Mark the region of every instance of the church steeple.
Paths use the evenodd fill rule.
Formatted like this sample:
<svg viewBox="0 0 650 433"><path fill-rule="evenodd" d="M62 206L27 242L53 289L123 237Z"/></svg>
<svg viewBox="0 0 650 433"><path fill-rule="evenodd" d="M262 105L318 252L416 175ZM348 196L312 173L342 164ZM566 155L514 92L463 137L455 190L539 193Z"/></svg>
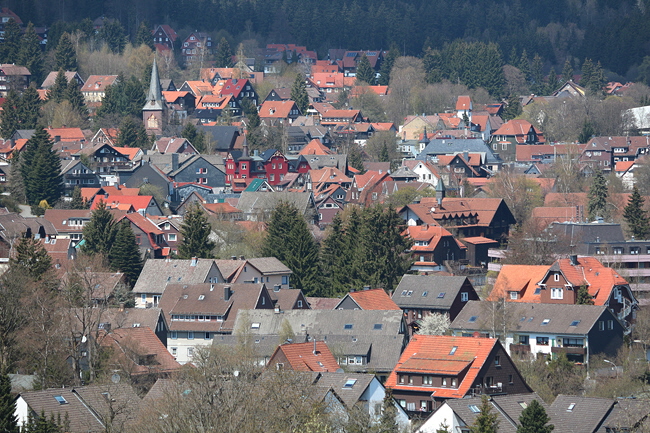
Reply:
<svg viewBox="0 0 650 433"><path fill-rule="evenodd" d="M146 111L150 111L163 110L164 108L162 97L161 87L157 67L156 59L154 58L151 75L150 85L148 94L145 106L142 109Z"/></svg>

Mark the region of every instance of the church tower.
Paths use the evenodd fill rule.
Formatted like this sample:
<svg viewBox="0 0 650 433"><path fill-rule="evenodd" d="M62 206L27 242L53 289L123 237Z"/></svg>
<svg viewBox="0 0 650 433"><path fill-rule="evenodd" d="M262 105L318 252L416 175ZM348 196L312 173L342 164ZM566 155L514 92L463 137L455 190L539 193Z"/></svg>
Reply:
<svg viewBox="0 0 650 433"><path fill-rule="evenodd" d="M161 136L163 131L164 114L166 106L163 100L157 66L155 57L152 68L150 86L145 105L143 108L143 120L146 131L150 134Z"/></svg>

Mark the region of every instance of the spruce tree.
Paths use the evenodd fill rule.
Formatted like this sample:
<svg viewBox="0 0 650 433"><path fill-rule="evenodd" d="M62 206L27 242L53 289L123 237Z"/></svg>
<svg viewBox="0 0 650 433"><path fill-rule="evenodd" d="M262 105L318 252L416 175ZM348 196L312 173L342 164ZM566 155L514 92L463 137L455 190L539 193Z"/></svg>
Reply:
<svg viewBox="0 0 650 433"><path fill-rule="evenodd" d="M233 53L229 43L225 37L221 37L217 51L215 55L215 66L218 68L226 68L231 66L232 62L232 57Z"/></svg>
<svg viewBox="0 0 650 433"><path fill-rule="evenodd" d="M130 225L129 221L125 218L120 224L116 234L115 239L108 255L109 263L113 270L122 272L126 277L128 283L133 286L137 280L142 270L143 263L140 251L136 242L136 238Z"/></svg>
<svg viewBox="0 0 650 433"><path fill-rule="evenodd" d="M10 18L4 26L4 31L2 43L0 46L0 50L2 62L0 63L19 63L20 57L20 51L22 35L21 29L14 19Z"/></svg>
<svg viewBox="0 0 650 433"><path fill-rule="evenodd" d="M396 421L397 412L391 390L390 389L386 389L384 398L382 404L380 419L376 429L377 433L396 433L400 431L399 426Z"/></svg>
<svg viewBox="0 0 650 433"><path fill-rule="evenodd" d="M444 78L443 69L443 61L442 56L439 50L433 50L428 48L423 57L423 63L425 70L425 81L430 84L441 82ZM383 85L388 85L388 82L384 83L381 76L378 84ZM383 70L383 63L382 68Z"/></svg>
<svg viewBox="0 0 650 433"><path fill-rule="evenodd" d="M52 267L52 259L39 240L29 237L25 237L20 239L15 248L15 256L10 261L10 265L13 269L26 274L35 281L39 281Z"/></svg>
<svg viewBox="0 0 650 433"><path fill-rule="evenodd" d="M587 118L583 124L583 127L578 137L578 142L581 143L587 143L592 137L596 135L596 132L592 124Z"/></svg>
<svg viewBox="0 0 650 433"><path fill-rule="evenodd" d="M120 126L117 141L120 146L129 147L147 148L149 143L149 139L146 133L143 123L135 120L129 116L124 118Z"/></svg>
<svg viewBox="0 0 650 433"><path fill-rule="evenodd" d="M183 238L178 247L178 256L182 259L189 259L194 257L201 258L213 258L212 250L217 246L210 238L211 228L205 213L197 203L189 209L184 216L180 232Z"/></svg>
<svg viewBox="0 0 650 433"><path fill-rule="evenodd" d="M117 230L117 226L110 211L106 207L104 202L100 201L96 209L92 212L90 221L83 227L83 243L81 247L82 252L90 255L101 254L108 255L114 242Z"/></svg>
<svg viewBox="0 0 650 433"><path fill-rule="evenodd" d="M531 73L530 62L526 51L525 48L522 52L521 56L517 65L516 66L523 74L527 81L531 79Z"/></svg>
<svg viewBox="0 0 650 433"><path fill-rule="evenodd" d="M103 26L101 28L98 33L98 37L102 40L111 51L116 54L121 54L126 44L127 40L124 28L118 20L104 20Z"/></svg>
<svg viewBox="0 0 650 433"><path fill-rule="evenodd" d="M565 83L573 80L574 71L572 65L570 58L567 58L564 64L562 71L562 82Z"/></svg>
<svg viewBox="0 0 650 433"><path fill-rule="evenodd" d="M20 433L20 430L18 426L18 419L15 414L16 410L16 400L11 393L11 381L8 375L4 372L0 372L0 432L5 433Z"/></svg>
<svg viewBox="0 0 650 433"><path fill-rule="evenodd" d="M145 45L154 51L154 46L152 33L147 22L143 20L140 24L136 35L135 42L136 47L138 46Z"/></svg>
<svg viewBox="0 0 650 433"><path fill-rule="evenodd" d="M390 73L393 67L395 61L400 55L399 49L395 43L393 43L390 48L383 61L380 68L380 75L378 80L378 84L383 86L387 86L390 81ZM427 77L429 71L427 69ZM432 81L427 80L428 83Z"/></svg>
<svg viewBox="0 0 650 433"><path fill-rule="evenodd" d="M592 60L586 57L582 66L582 73L580 81L580 85L585 88L591 89L593 85L594 73L594 66Z"/></svg>
<svg viewBox="0 0 650 433"><path fill-rule="evenodd" d="M480 411L470 429L470 433L497 433L499 421L498 422L497 414L492 412L491 405L489 401L489 397L482 394L481 401Z"/></svg>
<svg viewBox="0 0 650 433"><path fill-rule="evenodd" d="M644 200L639 191L638 187L634 185L632 194L629 199L628 203L625 207L623 216L628 226L630 232L633 237L639 240L648 238L650 234L650 219L647 213L644 209Z"/></svg>
<svg viewBox="0 0 650 433"><path fill-rule="evenodd" d="M355 144L350 145L348 152L348 164L352 167L358 170L362 173L366 172L363 166L363 158L362 151L359 145Z"/></svg>
<svg viewBox="0 0 650 433"><path fill-rule="evenodd" d="M71 71L77 71L77 62L76 51L72 43L70 36L66 31L60 37L55 53L56 70Z"/></svg>
<svg viewBox="0 0 650 433"><path fill-rule="evenodd" d="M198 130L192 122L188 122L181 132L181 137L186 138L194 147L199 153L205 153L207 149L206 144L205 134L203 130Z"/></svg>
<svg viewBox="0 0 650 433"><path fill-rule="evenodd" d="M0 135L5 139L9 139L20 126L20 122L21 120L19 114L20 98L18 94L14 89L10 89L2 106L2 111L0 111Z"/></svg>
<svg viewBox="0 0 650 433"><path fill-rule="evenodd" d="M339 212L334 217L327 230L327 237L322 241L321 256L321 260L323 272L323 285L324 289L322 295L328 297L336 297L345 295L348 291L346 285L349 280L345 263L346 249L345 237L343 221Z"/></svg>
<svg viewBox="0 0 650 433"><path fill-rule="evenodd" d="M558 79L557 74L554 68L555 67L551 67L548 77L546 86L547 88L547 93L548 95L552 95L553 93L559 89L560 83Z"/></svg>
<svg viewBox="0 0 650 433"><path fill-rule="evenodd" d="M21 129L35 129L38 123L40 116L40 110L42 106L42 102L38 93L34 85L30 85L24 92L20 100L18 114L21 120Z"/></svg>
<svg viewBox="0 0 650 433"><path fill-rule="evenodd" d="M25 191L28 204L34 206L39 204L42 200L46 200L50 205L56 204L63 192L63 181L61 173L61 163L57 154L53 149L53 143L47 131L41 126L36 129L34 135L27 141L22 164L22 175L25 186Z"/></svg>
<svg viewBox="0 0 650 433"><path fill-rule="evenodd" d="M68 85L68 82L63 69L60 69L58 72L54 83L47 93L48 100L50 100L58 103L63 101L66 97L66 93Z"/></svg>
<svg viewBox="0 0 650 433"><path fill-rule="evenodd" d="M554 426L548 424L550 418L547 414L543 406L536 400L532 400L530 404L523 410L519 418L519 425L517 428L517 433L550 433L554 430Z"/></svg>
<svg viewBox="0 0 650 433"><path fill-rule="evenodd" d="M306 88L305 79L302 73L298 73L291 89L291 98L296 104L301 113L305 115L309 105L309 99Z"/></svg>
<svg viewBox="0 0 650 433"><path fill-rule="evenodd" d="M586 284L582 284L579 288L576 294L576 304L583 305L594 305L593 296L591 296L589 292Z"/></svg>
<svg viewBox="0 0 650 433"><path fill-rule="evenodd" d="M71 204L70 206L72 210L73 209L78 210L87 209L87 204L83 199L81 193L81 189L79 186L75 186L73 190Z"/></svg>
<svg viewBox="0 0 650 433"><path fill-rule="evenodd" d="M519 96L515 95L510 95L507 101L507 103L503 112L502 118L506 121L511 120L517 117L522 113L522 109L520 101Z"/></svg>
<svg viewBox="0 0 650 433"><path fill-rule="evenodd" d="M375 85L375 72L370 63L370 62L365 53L361 57L357 64L356 71L356 84L359 85L363 83L370 85Z"/></svg>
<svg viewBox="0 0 650 433"><path fill-rule="evenodd" d="M286 202L280 202L272 212L262 250L263 255L269 257L275 257L283 263L293 271L291 279L293 288L301 289L307 296L318 296L321 292L321 272L318 260L319 255L318 246L311 233L303 216L294 205Z"/></svg>
<svg viewBox="0 0 650 433"><path fill-rule="evenodd" d="M69 101L72 108L75 112L79 114L82 119L86 119L89 115L87 107L85 101L85 99L76 80L72 79L67 85L65 93L65 98Z"/></svg>
<svg viewBox="0 0 650 433"><path fill-rule="evenodd" d="M536 53L533 59L531 66L531 82L532 80L531 90L534 94L539 95L544 95L546 88L545 84L543 80L543 63L541 57Z"/></svg>
<svg viewBox="0 0 650 433"><path fill-rule="evenodd" d="M588 215L590 220L595 220L598 216L607 219L608 215L607 208L607 203L608 193L606 180L602 172L598 171L592 182L588 195Z"/></svg>
<svg viewBox="0 0 650 433"><path fill-rule="evenodd" d="M31 74L31 82L40 83L42 79L43 69L43 57L38 36L35 31L34 26L30 21L25 32L21 39L21 43L18 55L18 61L17 63L27 67Z"/></svg>

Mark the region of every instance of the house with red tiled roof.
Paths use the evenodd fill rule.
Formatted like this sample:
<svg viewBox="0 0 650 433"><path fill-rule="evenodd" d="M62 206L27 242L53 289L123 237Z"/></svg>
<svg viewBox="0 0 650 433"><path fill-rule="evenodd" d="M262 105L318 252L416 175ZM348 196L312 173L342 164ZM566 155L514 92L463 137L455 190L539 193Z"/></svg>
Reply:
<svg viewBox="0 0 650 433"><path fill-rule="evenodd" d="M120 205L129 205L133 206L134 210L142 215L148 214L155 215L162 215L162 212L154 197L145 195L138 195L134 196L130 195L104 194L106 195L96 195L90 207L91 211L96 209L100 201L104 203L108 209L116 209L120 207Z"/></svg>
<svg viewBox="0 0 650 433"><path fill-rule="evenodd" d="M370 289L369 287L359 291L350 291L333 309L372 310L400 310L400 308L390 297L383 288Z"/></svg>
<svg viewBox="0 0 650 433"><path fill-rule="evenodd" d="M185 92L185 91L189 92L197 98L197 99L204 95L213 94L213 92L219 93L216 88L209 83L198 80L194 81L190 80L191 81L185 81L177 91Z"/></svg>
<svg viewBox="0 0 650 433"><path fill-rule="evenodd" d="M93 145L100 144L109 144L110 146L114 146L117 144L117 140L119 135L119 128L100 128L90 140Z"/></svg>
<svg viewBox="0 0 650 433"><path fill-rule="evenodd" d="M447 399L462 399L467 396L501 394L516 394L532 392L498 339L486 338L415 335L408 344L386 382L386 387L391 389L393 396L411 416L423 417L435 410Z"/></svg>
<svg viewBox="0 0 650 433"><path fill-rule="evenodd" d="M84 96L86 103L94 103L102 101L108 86L115 84L118 78L118 75L90 75L81 89L81 91Z"/></svg>
<svg viewBox="0 0 650 433"><path fill-rule="evenodd" d="M522 144L531 145L544 144L546 141L542 132L537 129L529 122L523 119L512 119L502 125L499 129L494 132L489 144L494 151L498 152L503 160L514 160L516 152L516 146Z"/></svg>
<svg viewBox="0 0 650 433"><path fill-rule="evenodd" d="M328 149L320 140L315 138L311 140L308 144L304 146L298 154L303 156L310 155L329 155L334 153Z"/></svg>
<svg viewBox="0 0 650 433"><path fill-rule="evenodd" d="M465 116L471 123L472 119L472 115L473 105L470 96L463 95L465 96L458 96L455 108L456 112L456 117L463 120Z"/></svg>
<svg viewBox="0 0 650 433"><path fill-rule="evenodd" d="M232 78L218 83L215 87L215 91L217 91L219 95L223 96L232 95L240 105L242 101L245 98L249 99L255 107L258 104L259 98L250 80L248 79L244 79Z"/></svg>
<svg viewBox="0 0 650 433"><path fill-rule="evenodd" d="M268 126L272 126L285 124L290 125L295 119L301 115L301 112L295 102L291 100L285 100L281 101L265 101L259 109L259 116L261 121Z"/></svg>
<svg viewBox="0 0 650 433"><path fill-rule="evenodd" d="M580 206L568 206L548 207L537 207L532 210L531 218L536 227L542 228L546 228L551 224L557 222L580 222L584 220L584 209Z"/></svg>
<svg viewBox="0 0 650 433"><path fill-rule="evenodd" d="M379 201L382 190L381 184L388 180L393 180L387 172L382 172L369 170L362 174L356 174L353 179L350 187L350 191L347 197L347 202L369 206L375 203L379 203Z"/></svg>
<svg viewBox="0 0 650 433"><path fill-rule="evenodd" d="M267 363L267 368L272 368L280 370L289 370L307 372L336 372L340 367L325 341L314 341L315 342L293 343L286 343L279 345Z"/></svg>
<svg viewBox="0 0 650 433"><path fill-rule="evenodd" d="M171 153L180 153L193 155L199 153L190 142L186 138L172 137L160 137L154 144L154 150L155 150L162 154Z"/></svg>
<svg viewBox="0 0 650 433"><path fill-rule="evenodd" d="M64 73L67 83L72 82L70 81L75 80L80 87L84 85L84 81L79 74L75 71L65 71ZM55 84L56 78L58 74L58 71L51 71L41 85L41 89L49 89Z"/></svg>
<svg viewBox="0 0 650 433"><path fill-rule="evenodd" d="M159 228L156 224L145 216L137 212L130 212L116 219L118 223L125 219L128 220L135 236L136 242L143 257L148 258L168 258L172 252L170 247L166 241L165 232ZM135 207L131 202L126 204ZM145 196L136 196L139 197L147 197Z"/></svg>
<svg viewBox="0 0 650 433"><path fill-rule="evenodd" d="M444 264L445 261L457 261L465 258L466 249L465 245L457 241L449 231L444 228L437 225L409 226L401 235L407 236L413 240L413 245L410 249L414 262L411 267L411 271L426 272L440 271L445 269Z"/></svg>

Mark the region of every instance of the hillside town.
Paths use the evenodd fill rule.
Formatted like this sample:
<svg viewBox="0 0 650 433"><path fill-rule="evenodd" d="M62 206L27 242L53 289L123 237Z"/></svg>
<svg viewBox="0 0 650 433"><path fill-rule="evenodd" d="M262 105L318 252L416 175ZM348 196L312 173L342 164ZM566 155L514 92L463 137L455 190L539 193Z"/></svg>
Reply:
<svg viewBox="0 0 650 433"><path fill-rule="evenodd" d="M128 33L117 19L103 17L38 28L5 6L0 15L0 432L22 433L264 431L326 433L650 432L650 56L642 59L634 81L588 57L544 62L538 54L516 48L506 57L494 43L458 40L414 57L398 46L367 46L357 50L278 43L261 45L224 34L141 22Z"/></svg>

